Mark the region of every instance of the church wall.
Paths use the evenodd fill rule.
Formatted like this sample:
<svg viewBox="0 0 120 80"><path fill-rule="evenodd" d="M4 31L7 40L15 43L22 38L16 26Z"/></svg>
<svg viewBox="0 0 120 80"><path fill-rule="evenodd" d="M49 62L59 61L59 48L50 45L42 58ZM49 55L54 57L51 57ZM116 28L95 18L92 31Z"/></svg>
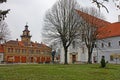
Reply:
<svg viewBox="0 0 120 80"><path fill-rule="evenodd" d="M119 37L115 37L107 38L103 40L99 40L97 44L99 48L100 49L94 49L93 54L94 55L96 55L98 60L98 63L100 63L102 55L103 56L105 56L105 60L109 62L110 63L116 63L117 60L117 64L118 62L120 65L120 37L118 36ZM118 59L116 60L115 57L117 54ZM110 41L111 46L108 46L108 44ZM111 60L111 56L113 56L114 59ZM104 46L102 47L101 43L102 44L103 42Z"/></svg>

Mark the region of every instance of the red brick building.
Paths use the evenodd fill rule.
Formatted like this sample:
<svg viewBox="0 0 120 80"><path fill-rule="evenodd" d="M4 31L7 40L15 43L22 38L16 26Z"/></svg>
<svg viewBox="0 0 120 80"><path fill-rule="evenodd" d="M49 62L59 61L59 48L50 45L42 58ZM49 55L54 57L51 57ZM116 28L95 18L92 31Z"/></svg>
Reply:
<svg viewBox="0 0 120 80"><path fill-rule="evenodd" d="M4 47L4 61L10 63L8 62L13 63L45 63L43 62L49 63L51 60L51 48L42 43L32 42L31 39L32 35L31 37L30 32L28 29L28 26L26 25L22 35L21 36L21 41L18 41L18 39L16 40L11 40L5 43L3 47Z"/></svg>

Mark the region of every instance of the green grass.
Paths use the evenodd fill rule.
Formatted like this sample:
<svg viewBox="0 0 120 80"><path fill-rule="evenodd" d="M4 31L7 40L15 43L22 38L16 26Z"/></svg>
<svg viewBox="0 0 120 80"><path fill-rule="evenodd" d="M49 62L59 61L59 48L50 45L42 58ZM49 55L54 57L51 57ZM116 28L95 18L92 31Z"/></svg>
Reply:
<svg viewBox="0 0 120 80"><path fill-rule="evenodd" d="M107 68L99 68L99 65L97 64L88 64L90 65L86 64L74 65L61 65L45 64L41 65L43 64L24 64L20 65L0 65L0 80L120 80L120 65L115 65L109 64L108 63Z"/></svg>

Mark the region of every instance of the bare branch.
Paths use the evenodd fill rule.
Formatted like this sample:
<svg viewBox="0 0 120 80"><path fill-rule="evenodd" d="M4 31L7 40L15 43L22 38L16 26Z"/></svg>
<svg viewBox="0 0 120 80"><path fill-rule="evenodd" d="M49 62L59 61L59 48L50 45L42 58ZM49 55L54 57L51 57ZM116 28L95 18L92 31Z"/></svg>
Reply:
<svg viewBox="0 0 120 80"><path fill-rule="evenodd" d="M51 41L48 41L50 42L52 41L53 43L55 39L56 42L56 40L61 41L65 51L65 55L68 55L67 54L67 50L70 45L74 39L76 39L78 37L78 33L80 32L79 30L81 26L80 21L80 17L78 17L78 15L75 10L78 6L77 2L74 0L59 0L53 7L52 9L48 11L45 17L45 18L44 22L45 20L44 29L43 27L44 32L47 32L43 34L44 36L47 35L47 38L50 40L51 38ZM67 57L65 56L65 63L67 63Z"/></svg>

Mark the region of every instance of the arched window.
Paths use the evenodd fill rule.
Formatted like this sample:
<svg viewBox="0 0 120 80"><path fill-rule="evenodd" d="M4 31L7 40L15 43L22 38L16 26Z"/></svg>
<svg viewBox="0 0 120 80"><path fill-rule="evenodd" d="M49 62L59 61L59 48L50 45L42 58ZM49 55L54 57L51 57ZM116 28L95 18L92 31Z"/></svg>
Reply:
<svg viewBox="0 0 120 80"><path fill-rule="evenodd" d="M110 61L113 61L114 60L112 55L110 55Z"/></svg>
<svg viewBox="0 0 120 80"><path fill-rule="evenodd" d="M120 45L120 40L119 42L119 47Z"/></svg>
<svg viewBox="0 0 120 80"><path fill-rule="evenodd" d="M108 47L111 47L111 42L108 42Z"/></svg>
<svg viewBox="0 0 120 80"><path fill-rule="evenodd" d="M103 42L101 45L102 49L104 46Z"/></svg>

